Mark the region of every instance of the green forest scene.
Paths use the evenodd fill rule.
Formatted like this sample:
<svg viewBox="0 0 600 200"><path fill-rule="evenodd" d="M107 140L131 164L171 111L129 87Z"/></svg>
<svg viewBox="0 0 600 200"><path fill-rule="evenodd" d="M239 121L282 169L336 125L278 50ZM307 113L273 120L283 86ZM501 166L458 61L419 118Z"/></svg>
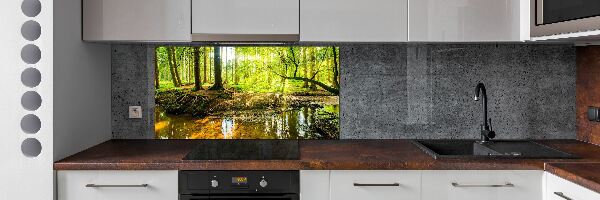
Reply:
<svg viewBox="0 0 600 200"><path fill-rule="evenodd" d="M157 46L154 51L155 113L155 131L157 139L339 139L339 116L340 64L338 47L314 46Z"/></svg>

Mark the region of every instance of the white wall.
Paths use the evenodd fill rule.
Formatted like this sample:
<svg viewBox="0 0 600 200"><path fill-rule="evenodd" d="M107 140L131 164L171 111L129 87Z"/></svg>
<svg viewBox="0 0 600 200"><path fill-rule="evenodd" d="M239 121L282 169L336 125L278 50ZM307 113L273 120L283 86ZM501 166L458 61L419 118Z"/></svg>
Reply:
<svg viewBox="0 0 600 200"><path fill-rule="evenodd" d="M17 199L22 200L50 200L53 196L53 172L52 168L53 158L53 139L52 106L53 100L52 95L53 81L52 68L53 58L52 54L53 36L53 1L41 0L41 12L33 17L26 17L21 10L22 0L3 0L0 9L0 42L1 46L0 51L0 126L2 130L0 134L0 200L7 200ZM41 36L33 41L28 41L21 36L21 25L28 20L35 20L41 25ZM38 69L42 76L41 83L35 87L31 88L24 86L21 82L20 76L24 69L30 67ZM21 48L29 43L38 46L41 52L41 59L36 64L27 64L21 60ZM40 130L34 134L27 134L21 130L20 124L21 118L28 114L33 114L39 117L41 123ZM21 97L25 91L35 91L42 97L41 107L32 111L25 110L21 103ZM33 157L26 157L21 150L21 143L28 138L38 140L41 145L41 153Z"/></svg>
<svg viewBox="0 0 600 200"><path fill-rule="evenodd" d="M111 138L110 119L110 45L86 44L81 42L80 0L41 0L41 12L34 16L27 16L21 12L22 0L5 0L0 7L0 24L3 28L0 32L0 75L0 91L2 95L0 99L0 127L2 127L0 143L0 199L26 199L49 200L54 198L54 181L53 162L64 157ZM28 41L21 34L21 25L28 20L33 20L39 23L41 28L41 37ZM39 85L28 87L21 83L21 73L27 68L34 68L40 71L41 81ZM35 45L40 48L41 58L38 62L27 64L21 58L21 49L26 45ZM39 117L41 124L39 131L29 134L21 129L21 119L30 113ZM42 99L40 107L27 110L21 104L21 96L27 91L37 92ZM30 157L25 156L21 149L22 142L26 139L36 139L41 145L41 154Z"/></svg>
<svg viewBox="0 0 600 200"><path fill-rule="evenodd" d="M105 141L112 137L111 130L111 71L110 44L84 43L81 39L81 0L54 0L54 7L54 103L54 160L58 160Z"/></svg>

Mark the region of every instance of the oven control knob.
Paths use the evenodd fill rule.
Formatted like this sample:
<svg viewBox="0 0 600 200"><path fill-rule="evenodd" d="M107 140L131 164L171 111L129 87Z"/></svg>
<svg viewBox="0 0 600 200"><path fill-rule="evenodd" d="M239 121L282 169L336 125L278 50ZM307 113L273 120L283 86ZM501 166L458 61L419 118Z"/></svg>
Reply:
<svg viewBox="0 0 600 200"><path fill-rule="evenodd" d="M263 179L259 182L259 185L264 188L265 187L268 185L267 181Z"/></svg>
<svg viewBox="0 0 600 200"><path fill-rule="evenodd" d="M219 186L219 182L216 180L211 180L211 187L215 188Z"/></svg>

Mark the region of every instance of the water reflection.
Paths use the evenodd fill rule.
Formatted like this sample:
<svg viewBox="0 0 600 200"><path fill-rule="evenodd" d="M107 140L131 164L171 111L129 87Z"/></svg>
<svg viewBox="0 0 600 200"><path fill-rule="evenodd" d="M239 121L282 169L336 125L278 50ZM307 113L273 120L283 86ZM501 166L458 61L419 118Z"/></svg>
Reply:
<svg viewBox="0 0 600 200"><path fill-rule="evenodd" d="M323 138L329 138L333 139L339 137L339 127L338 123L339 115L339 105L325 105L323 106L302 107L291 110L277 111L259 110L239 112L234 114L226 114L223 116L209 116L201 118L197 118L190 116L174 115L170 115L163 112L158 107L156 110L156 118L155 127L156 137L160 139L295 139L308 138L312 139Z"/></svg>

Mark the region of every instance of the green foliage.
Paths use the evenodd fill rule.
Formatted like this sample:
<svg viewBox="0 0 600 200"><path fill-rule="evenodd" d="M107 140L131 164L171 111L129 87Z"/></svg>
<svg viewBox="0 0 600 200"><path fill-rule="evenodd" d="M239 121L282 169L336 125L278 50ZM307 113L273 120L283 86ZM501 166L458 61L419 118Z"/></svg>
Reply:
<svg viewBox="0 0 600 200"><path fill-rule="evenodd" d="M194 48L185 46L162 46L156 48L159 82L160 90L176 88L174 82L173 75L178 76L183 88L193 86L195 73L199 73L200 79L202 81L203 89L207 89L214 84L215 77L214 70L214 48L221 48L221 64L221 76L225 88L241 92L248 92L269 93L273 92L284 93L296 93L324 91L326 86L329 92L339 90L339 47L308 47L300 46L278 47L200 47L199 57L194 59ZM174 62L169 63L169 48L173 49ZM194 60L198 60L199 72L194 72Z"/></svg>

